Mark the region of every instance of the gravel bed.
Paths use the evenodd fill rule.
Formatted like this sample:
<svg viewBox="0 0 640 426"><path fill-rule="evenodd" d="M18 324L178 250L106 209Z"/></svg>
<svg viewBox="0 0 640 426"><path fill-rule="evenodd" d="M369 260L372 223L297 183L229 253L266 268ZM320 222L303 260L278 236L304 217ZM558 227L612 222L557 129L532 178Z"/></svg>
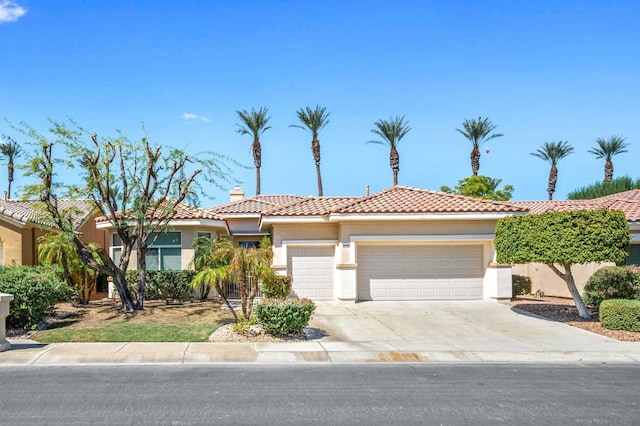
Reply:
<svg viewBox="0 0 640 426"><path fill-rule="evenodd" d="M300 333L285 335L274 335L265 332L260 325L252 325L246 333L238 333L233 330L233 324L227 324L215 330L210 336L208 340L211 342L281 342L302 341L316 339L321 337L325 334L320 330L309 327L307 327Z"/></svg>

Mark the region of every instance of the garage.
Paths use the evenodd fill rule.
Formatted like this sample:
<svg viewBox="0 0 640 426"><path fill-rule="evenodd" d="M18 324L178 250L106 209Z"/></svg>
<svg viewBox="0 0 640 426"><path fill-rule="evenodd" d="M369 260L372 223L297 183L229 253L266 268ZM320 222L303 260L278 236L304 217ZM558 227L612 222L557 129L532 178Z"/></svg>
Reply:
<svg viewBox="0 0 640 426"><path fill-rule="evenodd" d="M383 246L365 245L357 247L357 300L462 300L483 299L483 246L478 244L472 245L387 245Z"/></svg>
<svg viewBox="0 0 640 426"><path fill-rule="evenodd" d="M288 251L288 263L292 269L289 272L293 279L292 290L294 294L301 298L305 297L314 300L332 300L334 297L333 292L334 246L323 246L321 247L290 247Z"/></svg>

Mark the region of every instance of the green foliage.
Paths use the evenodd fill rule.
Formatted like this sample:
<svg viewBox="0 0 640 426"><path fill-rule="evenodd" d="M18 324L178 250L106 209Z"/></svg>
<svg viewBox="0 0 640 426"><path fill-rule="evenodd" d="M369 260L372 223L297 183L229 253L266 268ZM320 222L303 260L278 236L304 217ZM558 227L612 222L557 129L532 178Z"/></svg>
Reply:
<svg viewBox="0 0 640 426"><path fill-rule="evenodd" d="M518 275L513 274L512 277L512 296L522 295L526 295L531 294L532 290L532 282L530 277Z"/></svg>
<svg viewBox="0 0 640 426"><path fill-rule="evenodd" d="M241 316L236 322L232 324L232 327L234 331L241 334L245 334L246 333L250 330L251 326L255 325L259 322L255 319L247 320L243 317Z"/></svg>
<svg viewBox="0 0 640 426"><path fill-rule="evenodd" d="M497 187L501 184L501 179L497 179L481 175L472 175L472 176L461 179L453 189L447 186L442 186L440 191L479 198L496 200L499 201L507 201L511 199L514 189L513 185L505 185L500 191Z"/></svg>
<svg viewBox="0 0 640 426"><path fill-rule="evenodd" d="M498 263L522 263L537 262L547 264L583 264L593 262L613 262L617 264L624 263L628 253L629 237L629 227L623 212L604 209L592 211L570 211L523 215L502 218L497 222L495 242Z"/></svg>
<svg viewBox="0 0 640 426"><path fill-rule="evenodd" d="M263 297L270 299L284 299L291 293L292 277L273 274L264 278L261 284L261 289Z"/></svg>
<svg viewBox="0 0 640 426"><path fill-rule="evenodd" d="M192 270L146 270L146 285L145 296L147 300L174 300L181 301L193 299L193 289L191 283L197 273ZM134 295L137 291L139 275L139 271L135 270L129 270L126 275L127 283L130 290Z"/></svg>
<svg viewBox="0 0 640 426"><path fill-rule="evenodd" d="M636 267L622 266L615 266L613 267L606 267L597 271L592 275L584 286L584 290L582 295L585 303L598 307L602 301L610 299L640 299L640 269Z"/></svg>
<svg viewBox="0 0 640 426"><path fill-rule="evenodd" d="M602 302L599 310L600 322L604 328L616 330L625 330L629 331L640 332L640 300L610 299Z"/></svg>
<svg viewBox="0 0 640 426"><path fill-rule="evenodd" d="M640 179L634 181L630 176L623 176L612 180L609 182L597 182L591 185L580 188L573 191L568 194L568 199L574 200L591 199L627 191L633 189L640 189Z"/></svg>
<svg viewBox="0 0 640 426"><path fill-rule="evenodd" d="M264 300L256 305L255 309L258 320L266 332L276 334L288 334L301 331L308 323L316 307L314 303L308 299L288 299L286 300Z"/></svg>
<svg viewBox="0 0 640 426"><path fill-rule="evenodd" d="M43 316L52 312L57 302L68 299L72 294L72 290L61 278L59 272L51 268L44 267L18 266L0 266L0 293L14 294L14 300L10 302L10 314L7 319L8 327L35 329L42 320Z"/></svg>

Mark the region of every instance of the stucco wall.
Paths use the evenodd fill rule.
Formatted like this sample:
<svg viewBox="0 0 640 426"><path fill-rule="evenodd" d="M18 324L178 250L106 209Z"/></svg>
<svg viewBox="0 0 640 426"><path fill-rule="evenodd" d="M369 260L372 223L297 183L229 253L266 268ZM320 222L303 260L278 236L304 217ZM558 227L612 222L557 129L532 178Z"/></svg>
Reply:
<svg viewBox="0 0 640 426"><path fill-rule="evenodd" d="M555 274L547 265L538 263L525 264L512 266L512 274L517 275L522 275L530 277L532 281L532 294L539 290L543 292L545 296L565 297L570 298L571 296L564 281ZM576 285L580 293L582 293L584 286L591 275L600 268L613 265L613 263L591 263L582 265L573 265L572 270Z"/></svg>
<svg viewBox="0 0 640 426"><path fill-rule="evenodd" d="M352 235L465 235L488 234L494 234L496 222L494 219L490 221L443 221L421 222L410 221L368 222L345 222L341 224L339 237L341 242L348 242Z"/></svg>
<svg viewBox="0 0 640 426"><path fill-rule="evenodd" d="M2 241L3 251L3 257L2 264L8 265L14 261L18 264L22 264L23 255L22 246L23 235L22 230L15 225L1 220L0 225L0 240Z"/></svg>

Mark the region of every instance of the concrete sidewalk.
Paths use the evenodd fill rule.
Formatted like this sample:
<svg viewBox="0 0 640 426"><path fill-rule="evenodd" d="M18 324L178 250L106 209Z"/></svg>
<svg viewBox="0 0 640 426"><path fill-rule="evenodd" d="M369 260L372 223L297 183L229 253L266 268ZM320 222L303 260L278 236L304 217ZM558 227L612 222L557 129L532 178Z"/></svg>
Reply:
<svg viewBox="0 0 640 426"><path fill-rule="evenodd" d="M432 344L416 342L343 342L318 341L273 343L71 343L41 344L25 340L13 340L11 349L0 354L0 366L32 365L159 364L206 364L229 363L279 364L318 363L324 364L361 363L547 363L607 363L640 364L640 344L621 342L617 350L554 351L550 350L494 350L490 348L469 350L459 346L448 350L441 347L435 350Z"/></svg>

